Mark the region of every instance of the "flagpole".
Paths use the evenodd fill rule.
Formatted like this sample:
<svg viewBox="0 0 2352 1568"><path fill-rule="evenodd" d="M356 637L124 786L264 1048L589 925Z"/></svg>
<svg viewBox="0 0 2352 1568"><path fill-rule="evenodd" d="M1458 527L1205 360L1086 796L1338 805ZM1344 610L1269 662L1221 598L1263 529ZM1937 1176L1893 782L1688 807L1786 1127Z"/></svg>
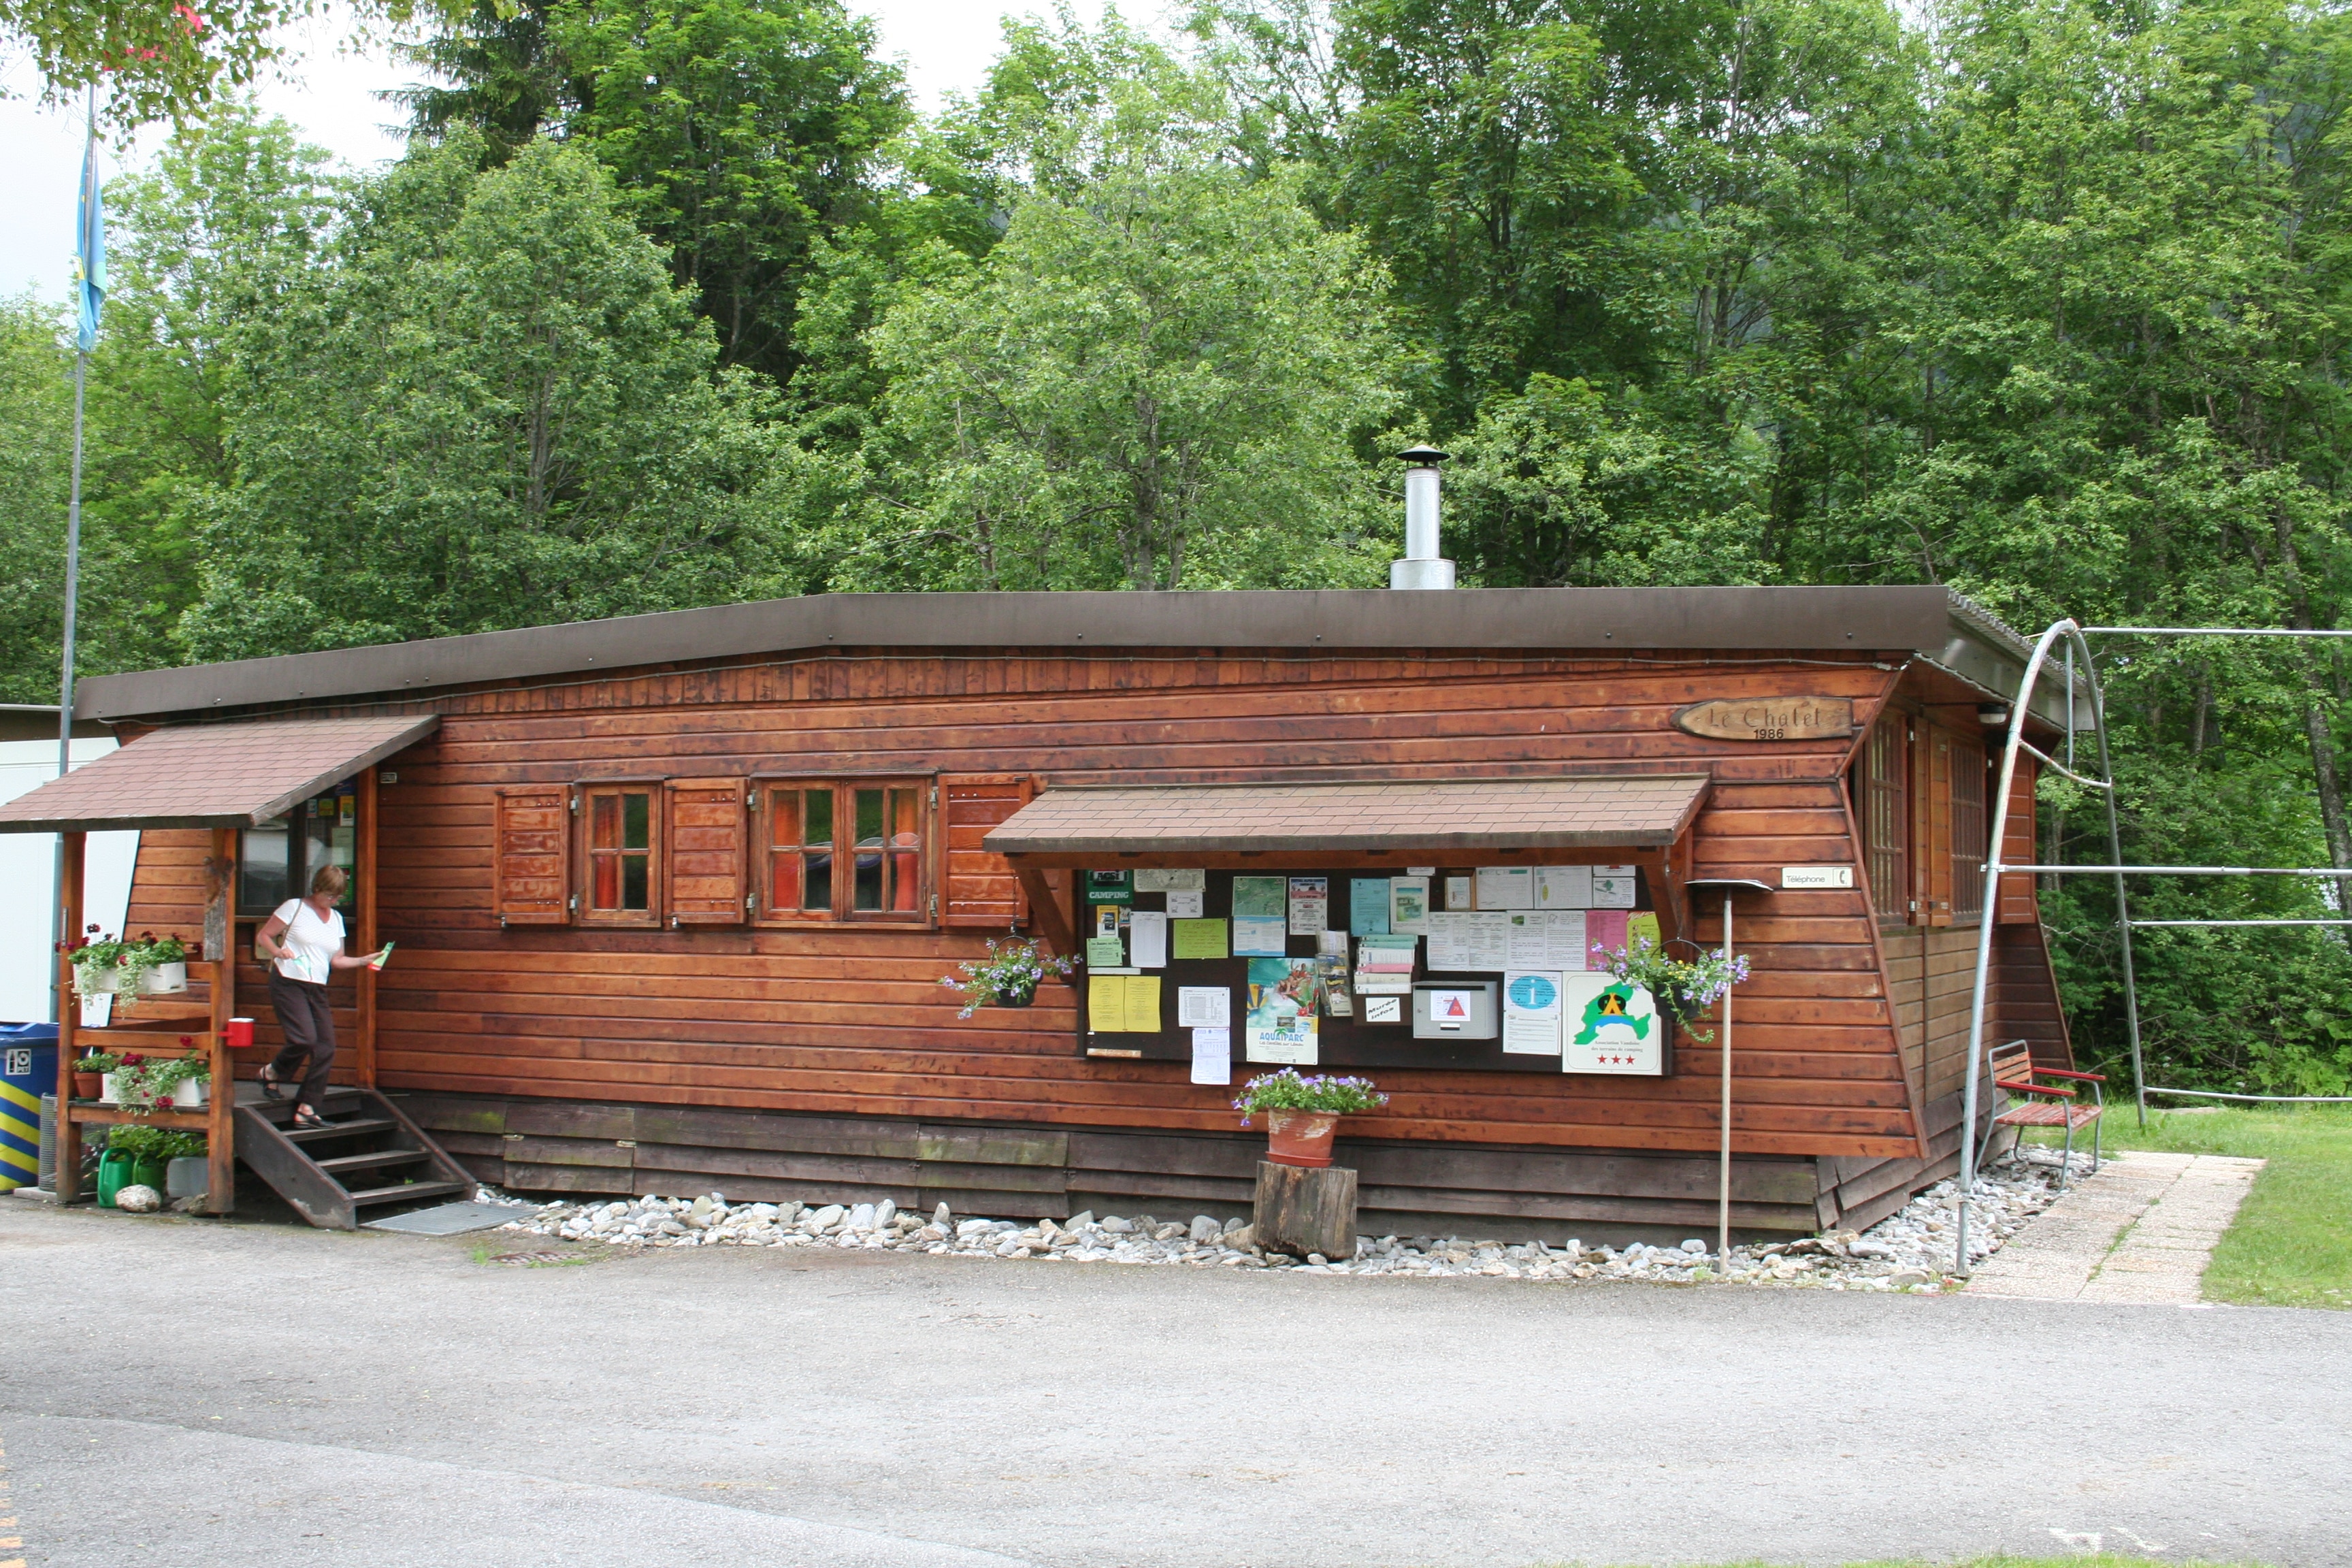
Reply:
<svg viewBox="0 0 2352 1568"><path fill-rule="evenodd" d="M77 287L77 353L74 373L74 414L61 650L59 742L57 774L61 778L69 771L74 701L79 532L84 449L85 391L90 345L79 327L82 289ZM68 934L62 931L63 907L66 901L64 838L58 836L51 905L52 954ZM89 89L82 202L89 203L90 176L95 156L95 83ZM54 1002L55 1020L61 1022L65 1000L60 978ZM77 238L77 254L86 249L86 235ZM89 219L85 211L78 226L86 228Z"/></svg>

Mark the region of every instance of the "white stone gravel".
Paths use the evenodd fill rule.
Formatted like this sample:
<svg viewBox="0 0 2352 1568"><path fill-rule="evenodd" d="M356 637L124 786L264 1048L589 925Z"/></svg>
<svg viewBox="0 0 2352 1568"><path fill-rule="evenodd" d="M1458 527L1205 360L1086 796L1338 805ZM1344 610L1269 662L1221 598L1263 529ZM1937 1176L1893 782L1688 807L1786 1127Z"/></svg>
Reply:
<svg viewBox="0 0 2352 1568"><path fill-rule="evenodd" d="M1697 1237L1672 1247L1638 1244L1619 1247L1429 1237L1360 1238L1354 1259L1291 1257L1263 1248L1242 1222L1195 1215L1187 1224L1151 1216L1080 1215L1025 1222L955 1215L942 1204L929 1216L898 1211L894 1204L727 1203L719 1194L543 1205L501 1229L629 1248L708 1246L825 1247L1024 1260L1291 1269L1297 1272L1444 1278L1466 1276L1541 1279L1613 1279L1932 1292L1944 1289L1954 1255L1957 1182L1946 1181L1918 1194L1901 1210L1867 1230L1732 1247L1727 1270ZM2060 1155L2029 1145L1980 1172L1971 1215L1971 1257L1979 1260L1997 1249L2055 1198ZM2075 1171L2088 1172L2088 1156L2076 1155Z"/></svg>

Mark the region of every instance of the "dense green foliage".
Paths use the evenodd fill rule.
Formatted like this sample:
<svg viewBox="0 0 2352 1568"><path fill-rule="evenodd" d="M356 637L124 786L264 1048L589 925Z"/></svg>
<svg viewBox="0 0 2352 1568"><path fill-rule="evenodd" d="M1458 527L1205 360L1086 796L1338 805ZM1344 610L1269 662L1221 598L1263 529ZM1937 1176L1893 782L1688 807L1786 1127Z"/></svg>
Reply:
<svg viewBox="0 0 2352 1568"><path fill-rule="evenodd" d="M416 46L411 155L367 179L328 172L278 127L226 110L115 200L119 289L93 368L85 668L121 668L833 588L1346 585L1380 583L1398 531L1388 451L1423 439L1452 450L1446 541L1467 584L1943 582L2017 623L2339 625L2347 605L2349 16L2273 0L1946 0L1921 15L1876 0L1193 0L1172 35L1058 19L1013 23L983 90L922 118L840 0L504 0L462 12ZM2315 644L2103 640L2129 859L2352 867L2343 752L2352 672ZM2142 932L2143 1016L2157 1078L2322 1092L2352 1088L2346 944L2312 928ZM21 301L0 315L0 526L21 565L0 596L0 679L37 700L54 667L67 366L47 310ZM2113 1062L2123 1042L2119 954L2105 891L2086 883L2043 894L2084 1054ZM2147 887L2141 915L2325 916L2333 889L2287 879ZM2104 813L2050 784L2045 852L2104 858Z"/></svg>

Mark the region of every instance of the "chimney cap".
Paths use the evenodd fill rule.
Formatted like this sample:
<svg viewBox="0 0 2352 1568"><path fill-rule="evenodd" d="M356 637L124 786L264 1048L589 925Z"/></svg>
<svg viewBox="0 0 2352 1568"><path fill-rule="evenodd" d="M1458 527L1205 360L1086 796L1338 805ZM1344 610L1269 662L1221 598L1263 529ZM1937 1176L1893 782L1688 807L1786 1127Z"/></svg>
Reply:
<svg viewBox="0 0 2352 1568"><path fill-rule="evenodd" d="M1396 454L1397 458L1413 468L1432 468L1439 463L1449 459L1451 455L1427 446L1415 446Z"/></svg>

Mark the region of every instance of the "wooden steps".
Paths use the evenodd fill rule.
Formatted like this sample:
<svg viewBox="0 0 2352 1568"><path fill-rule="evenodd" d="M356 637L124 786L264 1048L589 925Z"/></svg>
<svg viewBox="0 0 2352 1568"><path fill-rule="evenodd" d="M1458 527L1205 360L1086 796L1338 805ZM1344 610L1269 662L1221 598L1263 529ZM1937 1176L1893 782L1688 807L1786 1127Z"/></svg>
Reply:
<svg viewBox="0 0 2352 1568"><path fill-rule="evenodd" d="M384 1097L372 1090L339 1087L329 1090L324 1110L330 1127L295 1128L292 1100L241 1100L236 1109L236 1154L316 1227L349 1229L401 1205L471 1194L475 1184L469 1174Z"/></svg>

